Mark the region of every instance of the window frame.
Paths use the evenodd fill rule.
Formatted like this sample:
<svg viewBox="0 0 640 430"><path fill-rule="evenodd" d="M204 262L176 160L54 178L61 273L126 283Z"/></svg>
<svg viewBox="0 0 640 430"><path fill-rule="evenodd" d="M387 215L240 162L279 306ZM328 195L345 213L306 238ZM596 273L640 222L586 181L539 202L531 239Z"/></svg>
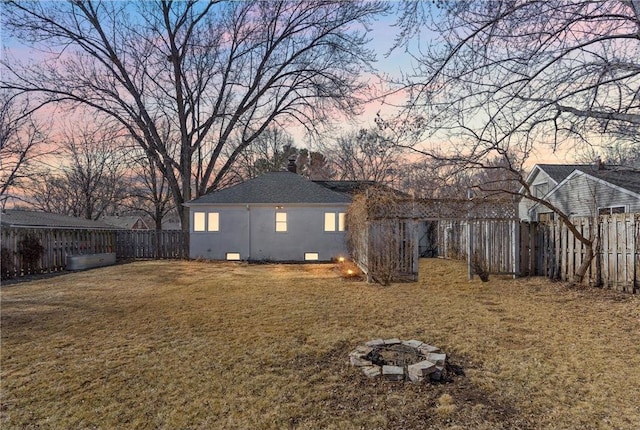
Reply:
<svg viewBox="0 0 640 430"><path fill-rule="evenodd" d="M555 212L540 212L537 214L537 218L538 222L550 222L555 221L556 217L556 216ZM548 217L548 219L541 219L541 217Z"/></svg>
<svg viewBox="0 0 640 430"><path fill-rule="evenodd" d="M192 218L192 231L195 233L214 233L220 231L220 212L216 211L211 211L202 210L198 211L194 211Z"/></svg>
<svg viewBox="0 0 640 430"><path fill-rule="evenodd" d="M324 232L333 233L338 232L342 232L346 231L346 212L334 211L329 212L324 212Z"/></svg>
<svg viewBox="0 0 640 430"><path fill-rule="evenodd" d="M549 183L547 182L541 182L539 183L535 183L532 185L533 189L533 196L536 197L540 198L546 196L549 192Z"/></svg>
<svg viewBox="0 0 640 430"><path fill-rule="evenodd" d="M342 232L346 231L346 212L339 212L337 213L338 219L338 232Z"/></svg>
<svg viewBox="0 0 640 430"><path fill-rule="evenodd" d="M219 228L219 212L207 212L207 232L216 232L220 231Z"/></svg>
<svg viewBox="0 0 640 430"><path fill-rule="evenodd" d="M324 231L327 232L333 232L337 231L336 228L336 217L335 212L324 212Z"/></svg>
<svg viewBox="0 0 640 430"><path fill-rule="evenodd" d="M305 252L304 255L304 261L319 261L319 253L317 252Z"/></svg>
<svg viewBox="0 0 640 430"><path fill-rule="evenodd" d="M288 219L287 212L283 211L276 211L275 214L275 232L278 233L286 233L288 230ZM284 219L279 219L279 218L283 218Z"/></svg>
<svg viewBox="0 0 640 430"><path fill-rule="evenodd" d="M627 213L628 209L626 205L618 205L614 206L598 207L598 214L599 216L604 215L609 215ZM618 211L621 209L623 211Z"/></svg>
<svg viewBox="0 0 640 430"><path fill-rule="evenodd" d="M207 216L205 211L194 211L193 216L193 231L196 232L206 232L206 220Z"/></svg>

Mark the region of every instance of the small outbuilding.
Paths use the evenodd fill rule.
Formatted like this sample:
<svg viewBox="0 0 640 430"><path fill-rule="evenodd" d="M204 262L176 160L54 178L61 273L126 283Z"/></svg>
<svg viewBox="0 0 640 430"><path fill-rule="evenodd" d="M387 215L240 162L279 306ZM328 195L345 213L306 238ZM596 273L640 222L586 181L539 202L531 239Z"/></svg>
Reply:
<svg viewBox="0 0 640 430"><path fill-rule="evenodd" d="M212 192L185 204L189 210L190 220L190 257L214 260L282 261L300 262L305 261L327 261L347 255L345 216L352 199L349 193L336 191L323 184L309 180L291 171L268 173L228 188Z"/></svg>

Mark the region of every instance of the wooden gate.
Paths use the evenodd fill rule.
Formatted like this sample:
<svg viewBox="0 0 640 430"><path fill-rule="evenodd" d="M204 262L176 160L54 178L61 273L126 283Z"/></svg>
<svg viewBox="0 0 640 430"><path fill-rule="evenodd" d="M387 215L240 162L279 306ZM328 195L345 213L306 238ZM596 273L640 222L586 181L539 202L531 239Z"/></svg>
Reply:
<svg viewBox="0 0 640 430"><path fill-rule="evenodd" d="M520 263L518 256L519 221L515 217L515 205L512 200L507 202L480 200L422 200L399 198L393 195L376 195L368 194L364 196L357 196L348 213L348 233L350 250L353 258L370 279L383 279L383 283L393 280L418 279L418 260L420 256L420 226L428 225L437 238L431 238L430 244L437 243L437 248L431 250L432 254L449 258L469 258L475 253L481 253L490 273L518 273Z"/></svg>

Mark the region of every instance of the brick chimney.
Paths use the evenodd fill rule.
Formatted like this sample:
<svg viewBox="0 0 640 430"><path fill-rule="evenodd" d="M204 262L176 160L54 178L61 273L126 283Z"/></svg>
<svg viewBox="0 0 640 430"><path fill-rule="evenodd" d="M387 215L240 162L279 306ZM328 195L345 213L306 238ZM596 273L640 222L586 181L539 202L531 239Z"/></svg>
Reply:
<svg viewBox="0 0 640 430"><path fill-rule="evenodd" d="M288 171L293 173L297 173L297 167L295 162L295 158L291 157L290 159L289 157L287 168Z"/></svg>

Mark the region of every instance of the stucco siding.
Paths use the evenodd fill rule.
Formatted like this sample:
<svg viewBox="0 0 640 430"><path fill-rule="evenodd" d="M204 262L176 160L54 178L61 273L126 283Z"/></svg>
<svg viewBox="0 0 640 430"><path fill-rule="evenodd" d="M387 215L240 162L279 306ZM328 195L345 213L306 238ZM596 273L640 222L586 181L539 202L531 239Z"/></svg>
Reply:
<svg viewBox="0 0 640 430"><path fill-rule="evenodd" d="M325 232L325 213L334 213L336 217L336 231L338 226L338 214L346 212L347 205L289 205L280 206L268 205L245 205L231 206L199 205L190 207L191 227L190 258L202 258L216 260L223 260L227 258L227 253L239 253L242 260L293 261L304 261L306 253L317 253L318 261L328 261L336 257L345 256L347 252L345 231ZM194 232L193 212L218 213L219 232ZM286 231L276 231L276 213L286 213Z"/></svg>
<svg viewBox="0 0 640 430"><path fill-rule="evenodd" d="M194 207L190 208L190 258L200 258L212 260L225 260L227 252L240 253L241 259L247 259L249 254L248 241L248 230L249 222L247 209L243 206L238 206L234 207ZM215 232L206 231L202 232L198 232L194 231L194 224L193 220L194 212L214 213L218 213L219 225L219 230Z"/></svg>

